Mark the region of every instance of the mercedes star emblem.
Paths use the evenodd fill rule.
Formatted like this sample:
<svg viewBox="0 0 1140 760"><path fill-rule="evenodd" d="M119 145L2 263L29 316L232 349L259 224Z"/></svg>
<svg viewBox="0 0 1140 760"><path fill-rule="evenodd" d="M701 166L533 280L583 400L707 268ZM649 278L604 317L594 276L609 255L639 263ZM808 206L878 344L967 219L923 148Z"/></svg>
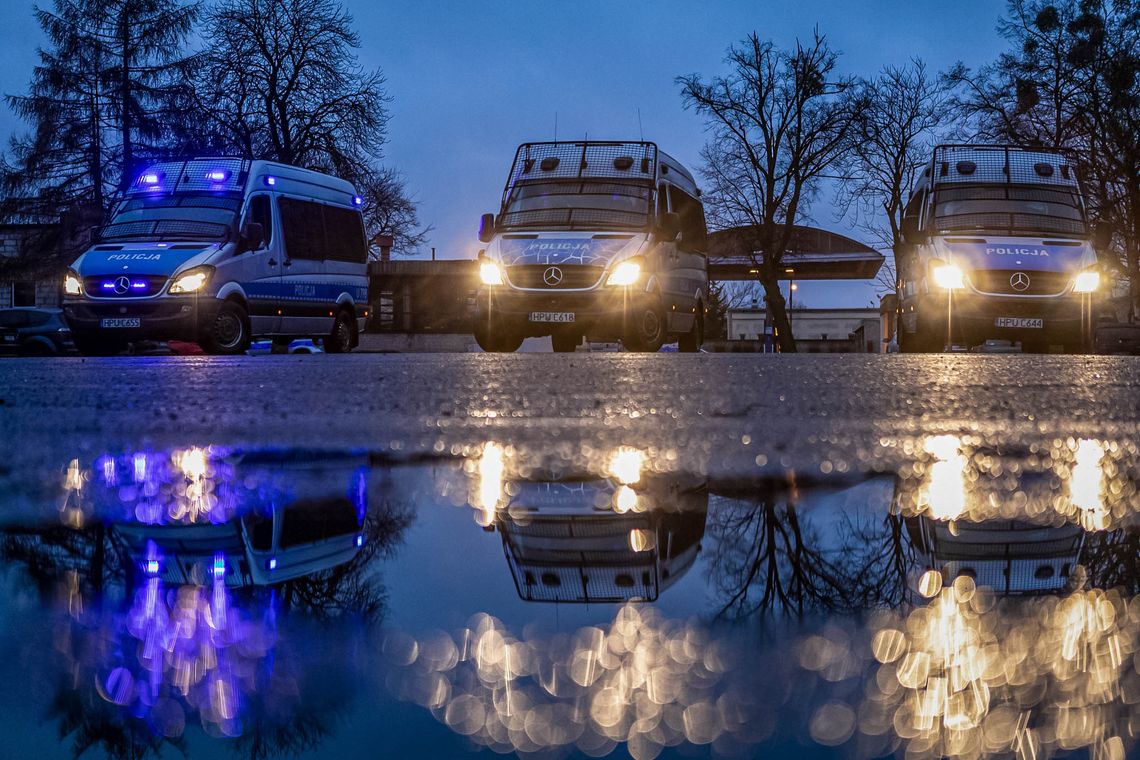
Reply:
<svg viewBox="0 0 1140 760"><path fill-rule="evenodd" d="M121 276L114 281L114 292L119 295L129 292L130 288L130 281L128 277L124 276Z"/></svg>
<svg viewBox="0 0 1140 760"><path fill-rule="evenodd" d="M551 287L555 287L561 283L563 279L563 274L560 268L552 266L547 268L544 272L543 279L546 284Z"/></svg>
<svg viewBox="0 0 1140 760"><path fill-rule="evenodd" d="M1026 291L1030 286L1030 278L1024 272L1015 272L1010 279L1010 285L1015 291L1022 292Z"/></svg>

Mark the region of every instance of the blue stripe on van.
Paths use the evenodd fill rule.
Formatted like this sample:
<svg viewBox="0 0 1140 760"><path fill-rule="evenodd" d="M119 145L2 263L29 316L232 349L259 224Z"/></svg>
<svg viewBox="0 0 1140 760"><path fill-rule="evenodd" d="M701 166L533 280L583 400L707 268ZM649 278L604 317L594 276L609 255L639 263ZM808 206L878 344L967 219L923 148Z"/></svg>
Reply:
<svg viewBox="0 0 1140 760"><path fill-rule="evenodd" d="M334 303L342 293L347 293L357 302L362 303L368 300L368 286L349 283L337 283L293 281L285 283L261 281L239 283L247 295L252 300L301 301Z"/></svg>

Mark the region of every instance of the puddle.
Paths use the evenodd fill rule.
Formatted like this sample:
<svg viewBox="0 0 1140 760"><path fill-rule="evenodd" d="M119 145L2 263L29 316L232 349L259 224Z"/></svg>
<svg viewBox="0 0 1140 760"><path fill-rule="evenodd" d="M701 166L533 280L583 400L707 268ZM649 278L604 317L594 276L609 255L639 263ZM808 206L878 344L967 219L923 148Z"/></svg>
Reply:
<svg viewBox="0 0 1140 760"><path fill-rule="evenodd" d="M729 756L1041 758L1078 750L1097 758L1125 757L1140 727L1140 493L1140 461L1134 448L1112 440L1057 438L1030 446L998 448L975 436L917 436L880 441L894 467L849 466L839 457L800 472L791 463L757 462L752 475L689 467L677 451L628 447L533 450L490 441L420 458L393 458L390 452L195 447L111 452L59 461L56 481L14 490L0 507L3 591L0 637L11 653L0 666L12 754L66 758L90 749L114 757L222 753L240 757L451 756L482 750L544 756Z"/></svg>

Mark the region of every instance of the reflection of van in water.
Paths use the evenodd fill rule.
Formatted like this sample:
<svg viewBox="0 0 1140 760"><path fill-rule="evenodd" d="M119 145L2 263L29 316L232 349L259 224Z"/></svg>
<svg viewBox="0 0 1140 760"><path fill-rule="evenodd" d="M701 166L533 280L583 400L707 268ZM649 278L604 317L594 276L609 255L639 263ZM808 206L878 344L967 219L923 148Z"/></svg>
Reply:
<svg viewBox="0 0 1140 760"><path fill-rule="evenodd" d="M903 219L904 244L896 253L898 272L898 342L902 351L934 351L953 344L976 346L991 338L1021 342L1026 348L1042 350L1057 344L1070 351L1087 350L1093 323L1092 299L1101 282L1075 167L1066 155L1056 151L999 146L943 145L934 150L933 159L914 188Z"/></svg>
<svg viewBox="0 0 1140 760"><path fill-rule="evenodd" d="M322 338L327 352L350 351L367 317L366 246L359 199L350 183L321 173L272 162L237 159L197 158L159 163L145 170L116 206L96 242L73 265L65 279L64 311L78 348L87 355L120 353L130 341L148 339L197 341L210 353L244 353L252 336Z"/></svg>
<svg viewBox="0 0 1140 760"><path fill-rule="evenodd" d="M651 142L585 142L523 143L517 151L497 215L484 214L479 239L488 245L480 254L481 288L477 297L475 339L485 351L515 351L526 337L551 335L555 351L573 351L585 336L595 341L621 340L628 350L652 351L677 338L683 351L696 351L703 341L708 292L705 218L697 187L689 171Z"/></svg>
<svg viewBox="0 0 1140 760"><path fill-rule="evenodd" d="M679 483L651 483L632 498L647 501L645 508L618 513L612 507L617 487L608 480L554 482L516 482L510 504L496 514L495 522L518 594L524 601L589 603L594 602L654 601L692 567L700 550L707 515L708 491L704 482L681 488Z"/></svg>
<svg viewBox="0 0 1140 760"><path fill-rule="evenodd" d="M160 468L154 455L141 483L128 476L124 482L108 482L99 500L110 515L117 494L122 504L136 519L114 521L112 531L134 566L147 575L161 577L166 583L201 583L210 578L223 578L228 586L271 585L303 577L347 563L361 550L367 505L367 457L326 455L293 456L287 453L255 452L212 463L213 476L203 493L220 508L214 511L169 518L170 509L163 504L161 494L174 494L185 478L180 471ZM142 495L154 491L159 497Z"/></svg>

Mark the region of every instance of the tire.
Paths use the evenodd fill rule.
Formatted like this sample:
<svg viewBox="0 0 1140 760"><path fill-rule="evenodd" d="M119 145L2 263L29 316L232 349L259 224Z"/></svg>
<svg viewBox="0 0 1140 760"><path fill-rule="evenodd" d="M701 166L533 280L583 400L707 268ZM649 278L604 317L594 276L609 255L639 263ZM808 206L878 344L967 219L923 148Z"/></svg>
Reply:
<svg viewBox="0 0 1140 760"><path fill-rule="evenodd" d="M201 328L199 343L207 353L217 355L236 355L246 353L251 343L248 316L245 309L235 301L225 301L220 306L212 321Z"/></svg>
<svg viewBox="0 0 1140 760"><path fill-rule="evenodd" d="M356 342L355 325L349 312L342 310L337 313L332 332L325 339L325 353L350 353Z"/></svg>
<svg viewBox="0 0 1140 760"><path fill-rule="evenodd" d="M630 351L637 352L657 352L664 343L666 336L665 315L663 310L657 302L651 302L646 304L631 308L626 315L622 341L625 348Z"/></svg>
<svg viewBox="0 0 1140 760"><path fill-rule="evenodd" d="M477 343L482 350L489 353L511 353L517 351L523 341L523 336L519 332L512 330L500 320L491 315L481 315L476 317L473 332L474 337Z"/></svg>
<svg viewBox="0 0 1140 760"><path fill-rule="evenodd" d="M697 311L694 317L694 323L692 328L689 333L680 336L678 347L680 352L689 353L694 353L699 351L704 341L704 309L702 305L698 304Z"/></svg>
<svg viewBox="0 0 1140 760"><path fill-rule="evenodd" d="M84 356L94 357L107 356L115 356L125 352L129 343L125 340L98 334L89 334L73 333L73 341L78 351Z"/></svg>
<svg viewBox="0 0 1140 760"><path fill-rule="evenodd" d="M564 353L575 352L577 348L582 342L582 335L577 333L561 332L555 332L551 336L553 351L557 353Z"/></svg>

